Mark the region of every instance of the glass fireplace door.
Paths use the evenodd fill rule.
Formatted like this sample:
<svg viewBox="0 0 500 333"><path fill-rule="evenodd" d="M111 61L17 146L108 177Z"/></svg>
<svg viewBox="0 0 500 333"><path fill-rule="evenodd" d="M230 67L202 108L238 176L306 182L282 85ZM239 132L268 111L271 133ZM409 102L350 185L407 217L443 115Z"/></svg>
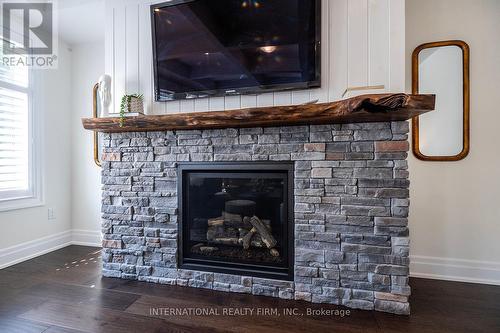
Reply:
<svg viewBox="0 0 500 333"><path fill-rule="evenodd" d="M248 163L251 165L241 164L186 164L181 166L180 174L182 187L180 196L181 220L181 267L236 274L272 277L286 279L290 277L291 262L290 257L293 240L289 226L290 212L290 181L291 173L289 164L266 164L266 168L260 164Z"/></svg>

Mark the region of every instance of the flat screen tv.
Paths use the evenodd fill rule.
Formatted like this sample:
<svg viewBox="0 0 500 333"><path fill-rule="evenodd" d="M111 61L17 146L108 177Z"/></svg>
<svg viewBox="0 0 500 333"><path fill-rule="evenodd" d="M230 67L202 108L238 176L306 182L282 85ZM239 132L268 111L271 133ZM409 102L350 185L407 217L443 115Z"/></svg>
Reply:
<svg viewBox="0 0 500 333"><path fill-rule="evenodd" d="M165 101L191 98L246 94L255 94L274 91L320 87L320 41L321 17L320 0L174 0L168 2L151 6L153 42L155 94L156 101Z"/></svg>

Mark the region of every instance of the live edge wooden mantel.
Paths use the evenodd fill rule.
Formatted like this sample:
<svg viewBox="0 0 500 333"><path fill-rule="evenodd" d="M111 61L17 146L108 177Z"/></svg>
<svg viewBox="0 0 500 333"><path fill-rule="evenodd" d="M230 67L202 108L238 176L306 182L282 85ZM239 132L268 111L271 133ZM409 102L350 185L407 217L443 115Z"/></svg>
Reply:
<svg viewBox="0 0 500 333"><path fill-rule="evenodd" d="M209 112L199 112L176 114L127 117L121 127L119 117L107 118L92 118L82 119L84 129L107 133L157 131L196 129L209 129L280 126L315 124L327 124L395 121L407 120L433 110L435 106L435 95L411 95L400 93L398 94L383 94L363 95L340 101L318 104L307 104L288 106L265 107Z"/></svg>

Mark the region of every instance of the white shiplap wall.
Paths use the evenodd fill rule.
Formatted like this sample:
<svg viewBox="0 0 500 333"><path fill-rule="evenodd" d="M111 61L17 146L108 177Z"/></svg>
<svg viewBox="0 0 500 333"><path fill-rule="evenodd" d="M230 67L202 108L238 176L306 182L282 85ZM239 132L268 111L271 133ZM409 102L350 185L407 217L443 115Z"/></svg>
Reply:
<svg viewBox="0 0 500 333"><path fill-rule="evenodd" d="M158 114L243 108L247 107L298 104L318 99L323 102L341 99L344 91L349 87L384 85L386 89L380 90L358 91L350 93L346 97L367 93L404 92L405 12L404 0L322 0L322 87L318 89L288 92L269 93L260 95L207 98L192 100L159 103L153 101L152 43L151 39L150 4L164 1L139 0L106 0L106 71L113 79L114 110L118 112L119 100L124 93L142 93L145 97L146 114Z"/></svg>

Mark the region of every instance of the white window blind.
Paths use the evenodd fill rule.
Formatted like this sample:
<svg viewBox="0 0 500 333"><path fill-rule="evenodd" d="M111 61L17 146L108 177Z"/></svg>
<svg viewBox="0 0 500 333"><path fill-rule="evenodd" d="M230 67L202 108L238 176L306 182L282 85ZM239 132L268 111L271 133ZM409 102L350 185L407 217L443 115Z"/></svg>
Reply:
<svg viewBox="0 0 500 333"><path fill-rule="evenodd" d="M4 200L22 198L32 195L32 189L30 169L30 156L31 152L30 145L30 90L29 71L27 67L21 66L16 66L8 67L0 64L0 200Z"/></svg>

